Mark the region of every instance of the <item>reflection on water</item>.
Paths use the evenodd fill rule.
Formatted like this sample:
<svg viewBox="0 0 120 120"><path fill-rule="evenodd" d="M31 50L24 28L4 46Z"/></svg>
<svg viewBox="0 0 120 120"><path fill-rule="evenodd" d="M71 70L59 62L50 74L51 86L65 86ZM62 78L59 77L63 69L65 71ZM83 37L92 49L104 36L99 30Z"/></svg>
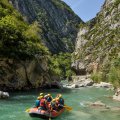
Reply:
<svg viewBox="0 0 120 120"><path fill-rule="evenodd" d="M65 100L66 104L72 107L74 109L70 112L65 112L59 117L54 120L120 120L120 111L114 111L102 109L97 109L91 108L86 105L87 102L94 102L99 100L100 101L104 103L108 106L112 106L112 107L116 106L120 106L120 103L112 100L107 96L112 96L113 94L113 92L105 89L87 88L83 88L79 89L72 89L54 90L43 91L41 92L50 93L55 97L57 93L62 93ZM23 112L28 108L34 105L35 100L40 91L35 91L13 93L11 94L11 98L7 100L0 100L0 120L41 120L40 118L31 118L27 113Z"/></svg>

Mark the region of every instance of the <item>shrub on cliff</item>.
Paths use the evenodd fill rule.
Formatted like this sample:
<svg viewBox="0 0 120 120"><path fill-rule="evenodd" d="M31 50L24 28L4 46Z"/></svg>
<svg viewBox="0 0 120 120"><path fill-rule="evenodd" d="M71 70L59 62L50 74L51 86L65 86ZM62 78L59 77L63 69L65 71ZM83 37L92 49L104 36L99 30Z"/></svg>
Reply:
<svg viewBox="0 0 120 120"><path fill-rule="evenodd" d="M64 79L68 78L73 74L74 74L71 69L71 53L60 53L57 55L52 55L54 56L50 57L49 62L50 71L51 71L57 75L58 75L62 78L60 79Z"/></svg>
<svg viewBox="0 0 120 120"><path fill-rule="evenodd" d="M92 74L91 78L96 82L104 81L105 82L110 82L116 87L120 86L120 58L119 57L115 59L114 59L106 64L105 64L101 70L101 72L99 72Z"/></svg>
<svg viewBox="0 0 120 120"><path fill-rule="evenodd" d="M41 37L37 33L42 31L38 28L38 24L36 22L31 25L29 25L23 21L21 15L9 4L7 0L3 0L1 1L0 2L0 56L10 57L15 58L25 59L34 57L37 54L44 55L49 53L47 49L41 42Z"/></svg>

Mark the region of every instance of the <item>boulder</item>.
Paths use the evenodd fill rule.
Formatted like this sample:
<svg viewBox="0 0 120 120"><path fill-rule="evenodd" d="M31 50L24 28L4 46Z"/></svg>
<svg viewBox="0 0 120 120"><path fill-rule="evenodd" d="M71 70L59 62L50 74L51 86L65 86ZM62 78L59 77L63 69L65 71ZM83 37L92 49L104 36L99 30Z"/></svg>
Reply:
<svg viewBox="0 0 120 120"><path fill-rule="evenodd" d="M76 88L83 87L92 86L94 83L92 79L91 80L90 75L84 75L82 76L72 76L71 79L72 77L72 82L68 82L70 83L63 86L65 87L70 88Z"/></svg>
<svg viewBox="0 0 120 120"><path fill-rule="evenodd" d="M85 82L84 80L84 84L85 88L87 86L92 86L94 84L93 80L89 79L88 78Z"/></svg>
<svg viewBox="0 0 120 120"><path fill-rule="evenodd" d="M9 93L7 92L0 91L0 98L2 99L9 98Z"/></svg>
<svg viewBox="0 0 120 120"><path fill-rule="evenodd" d="M67 85L63 86L69 88L76 88L83 87L92 86L94 84L93 80L92 80L89 78L84 77L86 76L82 77L84 76L79 77L79 80L77 77L77 75L75 80L75 77L73 83L71 83ZM81 79L80 80L80 78L81 78Z"/></svg>
<svg viewBox="0 0 120 120"><path fill-rule="evenodd" d="M77 77L76 80L74 78L74 82L78 88L79 85L79 87L83 87L92 86L94 83L92 79L88 78L85 76L79 76L79 80Z"/></svg>
<svg viewBox="0 0 120 120"><path fill-rule="evenodd" d="M65 87L70 88L76 88L76 84L69 84Z"/></svg>

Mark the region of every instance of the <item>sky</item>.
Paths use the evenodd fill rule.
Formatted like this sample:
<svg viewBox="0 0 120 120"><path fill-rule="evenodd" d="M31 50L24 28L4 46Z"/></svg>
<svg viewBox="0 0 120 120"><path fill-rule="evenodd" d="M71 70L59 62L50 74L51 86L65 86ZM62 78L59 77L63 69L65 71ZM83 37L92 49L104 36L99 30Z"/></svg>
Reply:
<svg viewBox="0 0 120 120"><path fill-rule="evenodd" d="M101 7L104 3L105 0L62 0L67 3L78 16L85 22L95 17L98 12L100 11Z"/></svg>

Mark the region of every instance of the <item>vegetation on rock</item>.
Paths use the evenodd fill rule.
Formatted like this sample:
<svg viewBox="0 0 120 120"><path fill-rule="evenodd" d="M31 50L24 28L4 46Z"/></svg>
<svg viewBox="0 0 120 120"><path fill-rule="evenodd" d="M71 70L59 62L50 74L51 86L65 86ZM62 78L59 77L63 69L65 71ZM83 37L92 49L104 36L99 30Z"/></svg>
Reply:
<svg viewBox="0 0 120 120"><path fill-rule="evenodd" d="M101 11L97 14L96 18L95 18L90 21L89 21L84 25L85 24L80 24L80 34L78 37L77 46L80 46L79 48L77 47L73 55L74 59L84 61L85 65L89 66L89 65L93 63L97 63L98 65L97 72L93 72L92 77L96 82L104 81L113 83L116 86L120 85L120 78L119 73L120 75L120 68L118 64L116 67L116 63L119 64L120 50L120 37L119 33L120 29L120 18L119 20L120 14L120 9L119 4L120 6L120 1L118 0L114 0L116 1L109 1L104 4ZM87 31L85 32L81 33L83 32L81 31Z"/></svg>
<svg viewBox="0 0 120 120"><path fill-rule="evenodd" d="M40 28L38 28L38 26L37 22L33 23L34 24L28 25L28 24L24 22L22 17L8 2L8 0L1 0L0 3L0 56L3 57L9 57L23 59L34 57L35 57L36 53L37 54L43 55L48 54L48 50L47 49L41 42L40 36L38 36L39 31L40 33Z"/></svg>
<svg viewBox="0 0 120 120"><path fill-rule="evenodd" d="M41 29L37 22L35 22L31 24L24 22L23 18L20 13L16 11L8 1L9 0L0 0L0 89L11 90L15 90L13 89L19 90L23 89L36 88L40 87L47 82L51 80L50 76L48 72L47 62L47 58L50 54L48 50L44 45L42 42L42 39L39 33L43 34Z"/></svg>
<svg viewBox="0 0 120 120"><path fill-rule="evenodd" d="M71 69L71 53L58 53L60 54L56 54L50 57L49 62L50 71L51 71L57 75L61 77L62 80L63 78L63 80L67 78L69 79L74 73L73 72Z"/></svg>
<svg viewBox="0 0 120 120"><path fill-rule="evenodd" d="M31 22L37 21L42 31L42 34L38 33L41 35L42 39L42 41L48 48L52 53L57 54L60 52L73 52L75 43L75 39L77 34L77 29L78 31L77 25L82 22L83 22L72 10L69 6L62 1L60 0L21 0L10 0L14 7L23 15L25 20L29 23L33 23ZM21 7L22 6L24 7Z"/></svg>
<svg viewBox="0 0 120 120"><path fill-rule="evenodd" d="M53 79L54 82L54 77L59 78L57 79L58 81L60 76L62 80L70 77L73 74L71 70L71 53L63 53L59 51L56 51L61 53L56 54L50 54L50 53L47 47L45 47L44 42L44 36L43 38L45 31L43 30L51 31L52 28L46 24L46 28L45 26L41 26L41 24L43 24L43 19L45 19L47 24L49 21L44 10L43 11L39 10L37 18L38 22L34 21L30 24L24 21L24 17L17 11L15 9L9 2L8 0L1 0L0 3L0 62L0 89L3 88L11 89L11 90L15 89L19 90L29 88L37 88L50 83ZM67 45L69 45L70 49L74 49L73 44L70 39L64 36L59 39ZM62 9L66 8L65 9L70 12L70 10L68 6L64 7L65 6L62 1L60 3L53 0L57 8L58 6ZM60 47L62 48L64 45L59 42ZM54 32L55 36L59 34ZM52 43L53 45L56 43ZM58 37L54 38L57 39ZM48 39L45 40L49 41Z"/></svg>

